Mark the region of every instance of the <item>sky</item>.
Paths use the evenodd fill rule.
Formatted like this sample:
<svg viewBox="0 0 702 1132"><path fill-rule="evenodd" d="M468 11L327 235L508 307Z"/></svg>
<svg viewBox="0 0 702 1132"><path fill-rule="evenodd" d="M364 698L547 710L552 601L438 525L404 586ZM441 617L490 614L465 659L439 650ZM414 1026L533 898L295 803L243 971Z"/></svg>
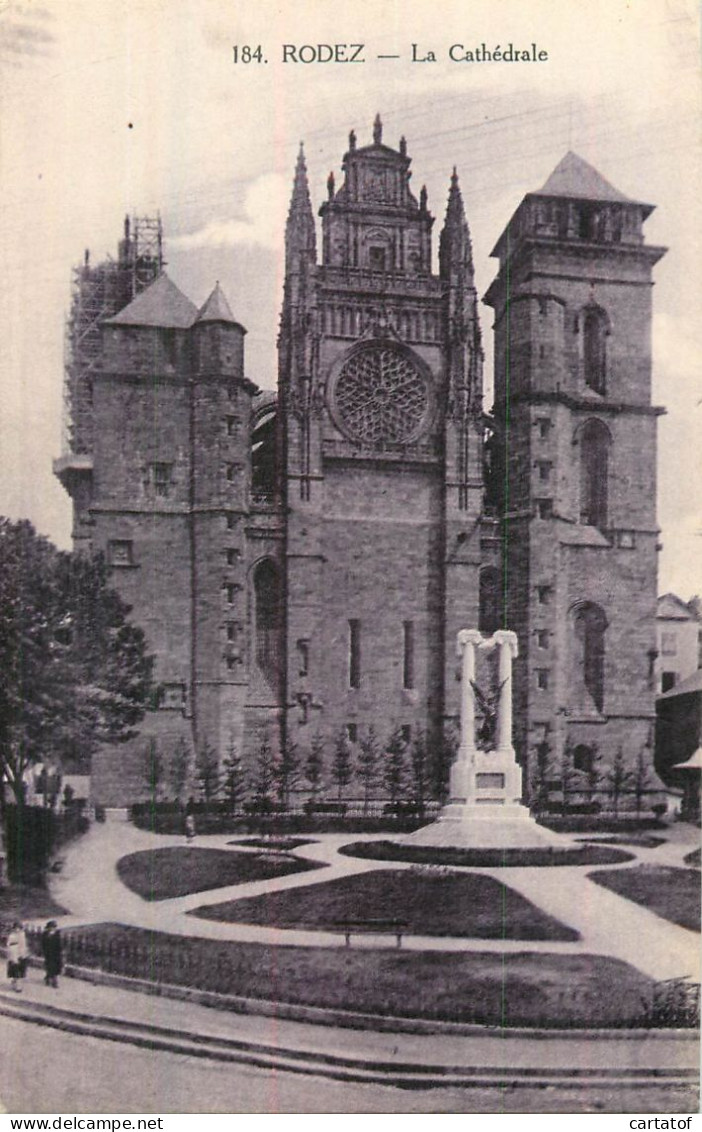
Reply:
<svg viewBox="0 0 702 1132"><path fill-rule="evenodd" d="M0 407L0 514L28 518L59 545L70 546L70 503L50 468L62 445L64 323L70 301L71 269L89 248L94 262L115 253L125 214L161 214L170 277L199 305L219 279L236 317L247 327L247 374L263 388L275 385L275 344L282 290L282 237L297 149L304 141L314 210L325 200L328 172L339 174L351 127L367 145L376 112L380 112L388 145L406 136L415 192L426 183L435 224L435 258L452 168L457 167L473 239L477 288L483 296L496 271L490 250L524 194L539 188L569 148L587 160L623 193L658 206L645 227L647 241L670 249L654 270L654 402L667 408L659 423L659 592L673 591L686 599L702 590L702 326L701 146L699 17L694 0L424 0L274 2L264 0L0 0L0 319L3 347ZM283 62L283 45L362 44L363 64ZM509 45L548 52L542 63L453 62L448 52ZM233 63L233 46L261 47L261 61ZM483 306L481 316L491 374L491 312Z"/></svg>

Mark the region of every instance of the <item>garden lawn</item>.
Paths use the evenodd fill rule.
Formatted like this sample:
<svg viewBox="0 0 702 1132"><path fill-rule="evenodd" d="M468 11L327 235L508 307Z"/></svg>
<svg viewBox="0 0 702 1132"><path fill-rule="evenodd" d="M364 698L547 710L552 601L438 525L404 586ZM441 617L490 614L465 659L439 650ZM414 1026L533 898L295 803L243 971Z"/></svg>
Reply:
<svg viewBox="0 0 702 1132"><path fill-rule="evenodd" d="M499 939L574 941L580 934L540 910L519 894L491 877L475 874L449 873L430 874L416 870L379 870L303 887L197 908L191 914L210 919L287 928L340 931L348 921L355 923L358 931L373 931L380 927L372 921L397 921L411 934Z"/></svg>
<svg viewBox="0 0 702 1132"><path fill-rule="evenodd" d="M603 1026L624 1027L640 1024L643 1002L652 995L653 982L622 961L594 955L511 954L399 951L395 949L307 948L228 942L184 937L113 924L64 931L70 948L78 936L84 945L69 955L69 962L162 982L277 1003L289 1003L387 1016L428 1018L502 1026L589 1027Z"/></svg>
<svg viewBox="0 0 702 1132"><path fill-rule="evenodd" d="M622 870L607 870L591 874L590 879L615 893L643 906L665 919L694 931L700 931L700 870L648 865L640 865L635 867Z"/></svg>
<svg viewBox="0 0 702 1132"><path fill-rule="evenodd" d="M459 867L493 868L498 867L536 867L592 865L623 863L634 859L632 854L612 847L589 844L575 848L555 849L544 848L522 849L487 849L437 848L410 845L391 841L375 841L371 842L355 842L343 846L338 850L342 854L359 858Z"/></svg>
<svg viewBox="0 0 702 1132"><path fill-rule="evenodd" d="M304 838L277 836L272 836L268 837L252 837L234 840L228 844L247 847L283 851L289 851L306 845L319 843L316 840L308 838Z"/></svg>
<svg viewBox="0 0 702 1132"><path fill-rule="evenodd" d="M223 850L188 847L173 847L138 852L122 857L117 864L117 872L123 883L132 891L149 901L163 900L221 887L285 876L326 866L296 858Z"/></svg>

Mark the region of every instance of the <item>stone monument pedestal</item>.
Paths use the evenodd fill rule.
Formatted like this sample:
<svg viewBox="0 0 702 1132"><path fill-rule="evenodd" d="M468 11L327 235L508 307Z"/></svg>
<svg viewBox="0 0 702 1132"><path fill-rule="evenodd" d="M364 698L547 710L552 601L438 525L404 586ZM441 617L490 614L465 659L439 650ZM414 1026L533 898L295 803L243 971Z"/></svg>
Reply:
<svg viewBox="0 0 702 1132"><path fill-rule="evenodd" d="M462 661L461 740L457 757L451 769L449 802L442 810L437 820L403 839L403 844L483 849L536 848L568 849L571 845L570 839L538 825L522 801L522 773L512 746L512 700L511 677L512 658L517 655L517 638L513 632L499 631L486 641L477 630L465 630L458 634L458 654ZM475 743L475 646L488 650L499 647L499 696L495 731L496 749L488 751L478 750Z"/></svg>

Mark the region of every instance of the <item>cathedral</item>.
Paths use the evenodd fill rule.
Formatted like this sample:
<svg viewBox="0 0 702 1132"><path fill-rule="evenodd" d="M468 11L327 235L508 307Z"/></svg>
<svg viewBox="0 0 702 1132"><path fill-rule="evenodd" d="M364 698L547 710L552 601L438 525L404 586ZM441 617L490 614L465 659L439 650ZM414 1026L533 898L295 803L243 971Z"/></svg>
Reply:
<svg viewBox="0 0 702 1132"><path fill-rule="evenodd" d="M469 228L456 171L452 176L434 271L432 217L425 188L413 195L407 142L387 145L377 117L370 144L360 145L352 130L337 179L330 174L317 226L302 148L297 161L287 222L277 393L259 390L246 376L243 328L218 284L199 310L162 270L160 233L127 221L116 261L77 269L66 383L71 426L65 452L54 468L73 501L73 545L105 553L114 586L129 603L155 657L160 697L134 741L95 754L92 792L97 803L119 807L146 796L142 749L153 738L167 757L177 744L252 759L262 743L333 746L343 734L352 753L371 727L382 746L392 732L438 745L459 716L455 635L464 627L513 629L520 645L514 672L515 743L528 795L537 773L571 755L574 773L652 762L658 528L656 524L656 409L651 403L651 272L664 249L645 244L642 227L653 206L627 198L582 159L568 152L542 187L526 194L495 243L496 275L483 301L491 308L495 346L494 407L483 402L483 352Z"/></svg>

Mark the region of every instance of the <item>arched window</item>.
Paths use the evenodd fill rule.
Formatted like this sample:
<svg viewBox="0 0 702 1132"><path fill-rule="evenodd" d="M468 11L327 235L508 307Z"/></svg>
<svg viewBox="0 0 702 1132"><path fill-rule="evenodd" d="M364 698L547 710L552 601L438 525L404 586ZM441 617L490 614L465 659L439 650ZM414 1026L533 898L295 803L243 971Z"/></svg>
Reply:
<svg viewBox="0 0 702 1132"><path fill-rule="evenodd" d="M254 570L255 624L255 653L257 665L273 688L277 689L280 677L281 591L279 575L273 562L265 558Z"/></svg>
<svg viewBox="0 0 702 1132"><path fill-rule="evenodd" d="M592 306L585 309L582 323L583 339L583 371L586 384L594 391L602 395L606 393L607 363L606 341L609 331L607 316L601 308Z"/></svg>
<svg viewBox="0 0 702 1132"><path fill-rule="evenodd" d="M588 697L599 713L603 712L604 702L605 635L607 624L605 613L599 605L590 602L584 602L575 607L573 614L574 676L576 693L584 691L586 696L578 695L578 699L586 703Z"/></svg>
<svg viewBox="0 0 702 1132"><path fill-rule="evenodd" d="M501 611L501 578L500 571L497 567L487 566L480 571L479 582L479 628L481 632L491 634L500 629L502 624Z"/></svg>
<svg viewBox="0 0 702 1132"><path fill-rule="evenodd" d="M577 437L580 447L580 493L579 514L580 522L603 529L607 527L608 493L608 468L611 437L608 429L601 421L594 419L589 421L580 429Z"/></svg>

